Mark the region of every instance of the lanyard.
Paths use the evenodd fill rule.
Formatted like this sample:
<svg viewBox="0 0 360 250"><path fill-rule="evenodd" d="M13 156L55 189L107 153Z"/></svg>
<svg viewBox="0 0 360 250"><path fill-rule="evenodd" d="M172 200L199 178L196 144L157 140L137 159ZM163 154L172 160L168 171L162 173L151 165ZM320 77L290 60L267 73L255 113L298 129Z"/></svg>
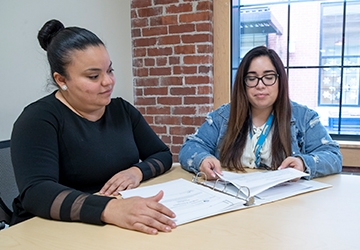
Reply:
<svg viewBox="0 0 360 250"><path fill-rule="evenodd" d="M268 134L269 134L273 121L274 116L273 113L271 113L268 118L262 131L258 139L254 149L256 160L255 158L255 163L256 167L259 167L260 165L260 151ZM252 131L250 131L250 138L252 138Z"/></svg>

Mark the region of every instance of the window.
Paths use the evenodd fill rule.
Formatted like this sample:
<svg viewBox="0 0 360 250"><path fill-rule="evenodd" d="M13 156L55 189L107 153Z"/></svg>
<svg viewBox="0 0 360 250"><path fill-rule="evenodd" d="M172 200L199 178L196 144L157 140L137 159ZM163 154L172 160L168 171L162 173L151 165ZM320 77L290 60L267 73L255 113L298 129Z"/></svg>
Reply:
<svg viewBox="0 0 360 250"><path fill-rule="evenodd" d="M252 48L259 45L264 45L275 50L281 58L286 68L289 80L291 99L295 101L306 105L319 113L322 122L335 139L350 138L354 140L360 140L360 6L360 0L326 1L290 0L286 1L282 0L275 1L263 0L232 0L232 54L232 72L233 80L238 66L243 56Z"/></svg>

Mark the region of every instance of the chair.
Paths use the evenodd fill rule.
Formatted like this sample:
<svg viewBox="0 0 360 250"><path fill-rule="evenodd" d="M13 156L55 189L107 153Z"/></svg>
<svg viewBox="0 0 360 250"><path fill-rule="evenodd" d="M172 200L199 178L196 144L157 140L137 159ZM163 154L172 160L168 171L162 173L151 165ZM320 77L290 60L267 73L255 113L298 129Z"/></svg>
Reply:
<svg viewBox="0 0 360 250"><path fill-rule="evenodd" d="M0 144L0 222L4 222L9 223L9 219L11 215L12 211L12 204L13 200L19 193L15 178L11 160L10 151L10 141L2 141ZM0 228L5 226L4 223L2 225L0 224Z"/></svg>

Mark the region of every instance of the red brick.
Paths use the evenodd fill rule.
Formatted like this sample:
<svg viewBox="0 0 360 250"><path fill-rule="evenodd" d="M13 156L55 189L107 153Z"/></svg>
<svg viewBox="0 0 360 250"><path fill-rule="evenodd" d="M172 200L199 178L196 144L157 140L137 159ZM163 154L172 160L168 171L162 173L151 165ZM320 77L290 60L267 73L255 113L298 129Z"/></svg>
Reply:
<svg viewBox="0 0 360 250"><path fill-rule="evenodd" d="M169 64L172 65L176 64L180 64L180 57L176 56L172 56L174 57L169 57Z"/></svg>
<svg viewBox="0 0 360 250"><path fill-rule="evenodd" d="M139 18L138 17L136 10L131 10L131 11L130 15L131 19L135 18Z"/></svg>
<svg viewBox="0 0 360 250"><path fill-rule="evenodd" d="M138 9L138 11L137 12L139 17L148 17L162 15L163 13L163 8L161 7L154 7L152 8L146 8Z"/></svg>
<svg viewBox="0 0 360 250"><path fill-rule="evenodd" d="M160 85L163 86L180 85L184 84L183 83L183 77L177 77L170 76L166 77L161 77L160 80Z"/></svg>
<svg viewBox="0 0 360 250"><path fill-rule="evenodd" d="M209 56L206 55L202 56L184 56L183 60L185 64L212 64L213 59L212 56Z"/></svg>
<svg viewBox="0 0 360 250"><path fill-rule="evenodd" d="M194 106L186 106L188 107L181 106L177 106L172 108L172 112L171 113L175 115L195 115L196 113L196 107Z"/></svg>
<svg viewBox="0 0 360 250"><path fill-rule="evenodd" d="M169 147L171 148L172 155L173 154L172 158L173 162L179 162L179 157L178 155L181 147L177 147L173 146L171 146L176 148L173 148Z"/></svg>
<svg viewBox="0 0 360 250"><path fill-rule="evenodd" d="M203 12L199 12L188 14L181 14L179 18L179 21L182 23L188 23L202 21L209 20L207 21L212 21L212 13L210 12L205 11Z"/></svg>
<svg viewBox="0 0 360 250"><path fill-rule="evenodd" d="M206 84L211 83L210 81L210 77L208 76L186 76L185 79L185 84Z"/></svg>
<svg viewBox="0 0 360 250"><path fill-rule="evenodd" d="M182 104L182 98L180 97L158 97L157 99L157 103L161 105L177 105Z"/></svg>
<svg viewBox="0 0 360 250"><path fill-rule="evenodd" d="M182 123L180 124L184 125L188 125L199 126L204 122L203 117L195 116L182 116L182 120L181 118Z"/></svg>
<svg viewBox="0 0 360 250"><path fill-rule="evenodd" d="M143 36L156 36L163 35L168 33L167 28L168 27L156 27L154 28L143 28L142 31Z"/></svg>
<svg viewBox="0 0 360 250"><path fill-rule="evenodd" d="M167 57L157 57L156 60L156 65L159 66L163 66L167 65Z"/></svg>
<svg viewBox="0 0 360 250"><path fill-rule="evenodd" d="M161 48L148 48L148 56L158 56L171 55L173 52L171 47L163 47Z"/></svg>
<svg viewBox="0 0 360 250"><path fill-rule="evenodd" d="M184 98L184 102L185 106L187 104L208 104L213 103L213 99L212 97L204 96L199 96L191 97L185 96Z"/></svg>
<svg viewBox="0 0 360 250"><path fill-rule="evenodd" d="M154 119L156 124L164 124L175 125L179 125L181 121L181 117L175 116L161 115L157 115L159 116L155 116Z"/></svg>
<svg viewBox="0 0 360 250"><path fill-rule="evenodd" d="M138 39L134 39L133 42L134 47L142 47L155 45L157 41L156 38L140 38Z"/></svg>
<svg viewBox="0 0 360 250"><path fill-rule="evenodd" d="M146 111L148 115L151 114L161 114L170 115L170 107L159 107L155 106L153 107L147 107Z"/></svg>
<svg viewBox="0 0 360 250"><path fill-rule="evenodd" d="M200 95L204 95L213 94L213 90L212 85L201 85L203 86L198 86L198 94Z"/></svg>
<svg viewBox="0 0 360 250"><path fill-rule="evenodd" d="M171 68L167 67L158 68L160 67L156 68L150 68L150 74L151 76L155 76L170 75L171 73Z"/></svg>
<svg viewBox="0 0 360 250"><path fill-rule="evenodd" d="M198 71L198 73L203 74L207 74L211 72L212 74L213 70L213 67L211 66L199 66Z"/></svg>
<svg viewBox="0 0 360 250"><path fill-rule="evenodd" d="M213 45L203 45L199 44L198 46L197 44L197 53L206 53L213 54Z"/></svg>
<svg viewBox="0 0 360 250"><path fill-rule="evenodd" d="M162 126L152 125L151 127L156 134L166 134L167 131L166 126Z"/></svg>
<svg viewBox="0 0 360 250"><path fill-rule="evenodd" d="M196 34L194 35L182 35L181 38L183 43L190 43L207 42L212 42L213 36L209 34Z"/></svg>
<svg viewBox="0 0 360 250"><path fill-rule="evenodd" d="M133 56L136 57L141 57L146 56L146 49L144 48L134 48L133 51Z"/></svg>
<svg viewBox="0 0 360 250"><path fill-rule="evenodd" d="M156 103L156 98L154 97L136 97L135 100L136 105L155 105Z"/></svg>
<svg viewBox="0 0 360 250"><path fill-rule="evenodd" d="M158 86L159 84L159 79L157 78L135 78L135 86Z"/></svg>
<svg viewBox="0 0 360 250"><path fill-rule="evenodd" d="M201 115L203 115L201 114L205 115L213 110L213 103L209 104L211 105L204 105L198 106L198 114Z"/></svg>
<svg viewBox="0 0 360 250"><path fill-rule="evenodd" d="M171 138L172 137L168 136L161 135L160 139L166 144L171 144ZM169 148L171 147L169 146L168 146Z"/></svg>
<svg viewBox="0 0 360 250"><path fill-rule="evenodd" d="M197 23L196 26L196 31L198 32L202 32L207 31L211 33L212 33L213 29L213 27L212 23L207 22L205 23Z"/></svg>
<svg viewBox="0 0 360 250"><path fill-rule="evenodd" d="M175 33L181 33L181 34L190 32L194 32L195 30L195 25L193 24L181 24L179 25L170 25L169 28L169 32L170 34Z"/></svg>
<svg viewBox="0 0 360 250"><path fill-rule="evenodd" d="M143 59L141 58L134 58L133 60L133 64L131 64L135 67L143 67Z"/></svg>
<svg viewBox="0 0 360 250"><path fill-rule="evenodd" d="M152 6L152 0L132 0L131 3L131 8L141 8L145 7Z"/></svg>
<svg viewBox="0 0 360 250"><path fill-rule="evenodd" d="M171 95L195 95L196 93L196 87L171 87L170 92Z"/></svg>
<svg viewBox="0 0 360 250"><path fill-rule="evenodd" d="M177 24L178 22L178 16L176 15L165 15L167 16L162 16L162 24L164 25Z"/></svg>
<svg viewBox="0 0 360 250"><path fill-rule="evenodd" d="M169 134L174 135L187 135L192 134L196 131L196 127L194 126L195 127L187 126L173 126L175 127L170 127L170 129ZM205 121L205 119L202 120Z"/></svg>
<svg viewBox="0 0 360 250"><path fill-rule="evenodd" d="M171 5L167 7L166 8L166 13L180 13L191 12L193 10L192 5L191 3L185 3L187 4L183 4Z"/></svg>
<svg viewBox="0 0 360 250"><path fill-rule="evenodd" d="M179 44L181 40L179 35L170 35L168 36L162 36L158 38L158 43L159 45L170 44Z"/></svg>
<svg viewBox="0 0 360 250"><path fill-rule="evenodd" d="M197 73L197 67L195 66L174 66L173 71L174 74L193 74Z"/></svg>
<svg viewBox="0 0 360 250"><path fill-rule="evenodd" d="M148 26L148 19L146 18L139 18L135 19L132 19L131 22L132 23L131 27L133 28L144 27Z"/></svg>
<svg viewBox="0 0 360 250"><path fill-rule="evenodd" d="M131 33L132 38L139 37L141 37L141 30L139 29L133 29L132 28Z"/></svg>
<svg viewBox="0 0 360 250"><path fill-rule="evenodd" d="M135 86L135 96L142 96L143 94L143 88L136 88Z"/></svg>
<svg viewBox="0 0 360 250"><path fill-rule="evenodd" d="M195 52L195 46L193 45L186 45L184 46L175 46L174 49L174 53L177 54L194 54Z"/></svg>
<svg viewBox="0 0 360 250"><path fill-rule="evenodd" d="M199 2L196 8L198 10L196 11L207 10L211 10L212 12L213 8L212 1L206 1L202 2ZM212 0L214 1L216 0Z"/></svg>
<svg viewBox="0 0 360 250"><path fill-rule="evenodd" d="M167 95L168 93L168 88L166 87L150 87L148 88L144 88L144 94L145 96L154 95Z"/></svg>
<svg viewBox="0 0 360 250"><path fill-rule="evenodd" d="M149 74L148 69L146 68L134 68L133 70L134 76L142 77L150 75Z"/></svg>
<svg viewBox="0 0 360 250"><path fill-rule="evenodd" d="M179 3L179 0L154 0L154 5L161 5L175 3Z"/></svg>
<svg viewBox="0 0 360 250"><path fill-rule="evenodd" d="M185 140L185 136L172 136L172 142L173 144L177 144L181 145L183 144Z"/></svg>
<svg viewBox="0 0 360 250"><path fill-rule="evenodd" d="M155 64L155 59L153 58L144 58L144 65L147 66L154 66Z"/></svg>

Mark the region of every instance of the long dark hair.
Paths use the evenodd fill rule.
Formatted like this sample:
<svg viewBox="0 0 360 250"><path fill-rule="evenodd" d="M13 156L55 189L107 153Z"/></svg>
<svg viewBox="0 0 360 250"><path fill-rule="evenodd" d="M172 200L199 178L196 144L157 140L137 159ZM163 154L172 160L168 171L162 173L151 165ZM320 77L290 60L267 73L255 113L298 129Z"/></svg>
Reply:
<svg viewBox="0 0 360 250"><path fill-rule="evenodd" d="M291 135L290 131L291 107L289 96L288 81L283 63L275 51L262 46L251 49L242 60L238 68L235 79L231 98L230 113L227 130L221 144L220 151L220 159L222 166L231 170L236 170L245 171L241 163L241 159L248 135L252 125L250 104L246 92L245 77L248 71L250 64L254 58L262 56L267 56L271 61L279 75L278 80L278 96L273 106L274 117L271 149L272 157L271 169L276 169L286 157L291 155Z"/></svg>
<svg viewBox="0 0 360 250"><path fill-rule="evenodd" d="M71 52L75 50L85 50L89 46L99 46L104 44L95 34L88 30L83 28L77 27L66 27L58 20L54 19L47 21L39 31L37 37L41 47L47 52L47 56L50 66L51 74L52 79L55 71L63 76L68 77L66 70L66 66L71 62Z"/></svg>

